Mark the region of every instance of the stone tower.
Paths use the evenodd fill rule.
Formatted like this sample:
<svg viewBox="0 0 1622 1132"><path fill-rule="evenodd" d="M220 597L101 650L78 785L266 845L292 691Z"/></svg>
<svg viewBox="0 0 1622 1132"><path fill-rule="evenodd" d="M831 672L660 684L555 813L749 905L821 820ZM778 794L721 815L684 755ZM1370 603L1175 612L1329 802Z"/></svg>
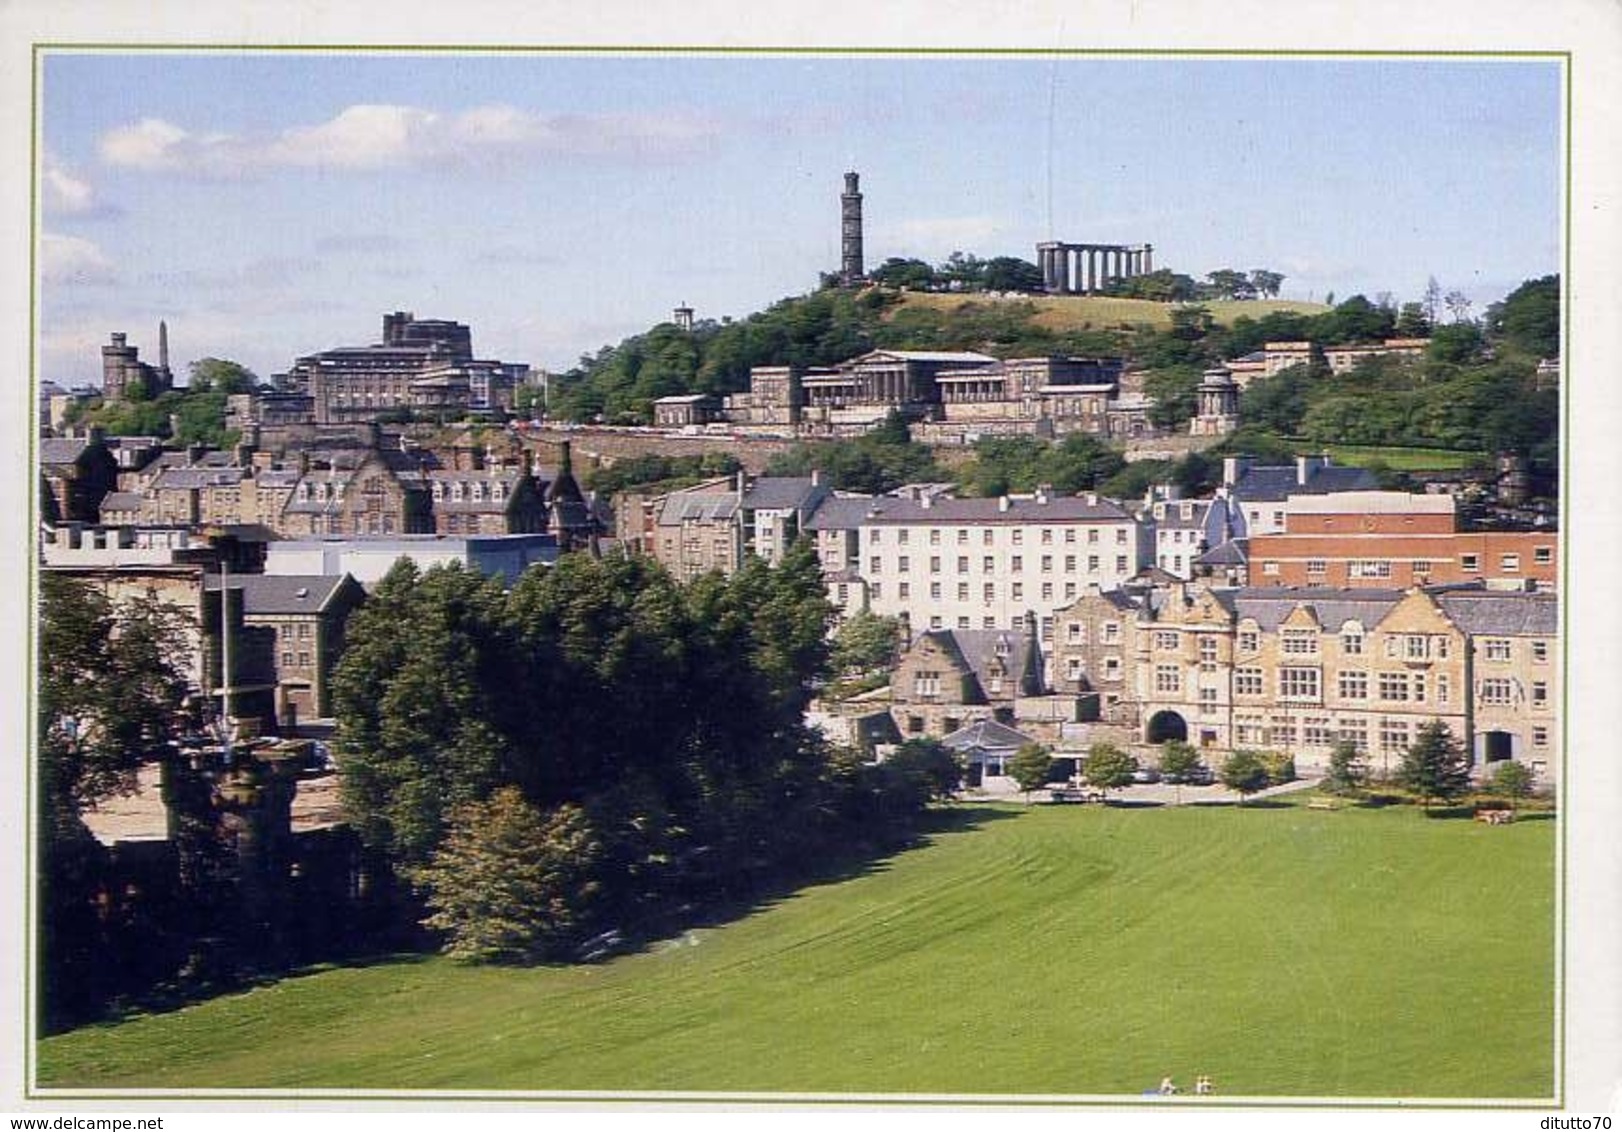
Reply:
<svg viewBox="0 0 1622 1132"><path fill-rule="evenodd" d="M1206 370L1198 390L1198 414L1191 423L1191 436L1221 436L1232 432L1238 427L1238 389L1230 371L1223 367Z"/></svg>
<svg viewBox="0 0 1622 1132"><path fill-rule="evenodd" d="M842 245L840 279L842 286L854 286L864 278L863 256L863 236L862 195L859 190L859 174L853 171L845 173L845 191L841 198L842 210L842 221L841 225Z"/></svg>

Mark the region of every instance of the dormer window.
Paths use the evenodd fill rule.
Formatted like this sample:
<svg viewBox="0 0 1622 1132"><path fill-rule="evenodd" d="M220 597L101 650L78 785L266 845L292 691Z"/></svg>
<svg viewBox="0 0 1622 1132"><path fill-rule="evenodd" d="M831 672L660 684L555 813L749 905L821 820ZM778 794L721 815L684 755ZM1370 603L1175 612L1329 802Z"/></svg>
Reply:
<svg viewBox="0 0 1622 1132"><path fill-rule="evenodd" d="M491 484L491 498L493 502L501 502L504 497L504 486L499 480Z"/></svg>
<svg viewBox="0 0 1622 1132"><path fill-rule="evenodd" d="M482 502L483 498L483 485L476 481L469 485L470 495L471 502Z"/></svg>
<svg viewBox="0 0 1622 1132"><path fill-rule="evenodd" d="M464 498L464 485L459 481L452 483L451 492L451 500L454 502L461 502Z"/></svg>
<svg viewBox="0 0 1622 1132"><path fill-rule="evenodd" d="M444 498L444 487L443 483L439 481L435 481L432 490L432 497L435 502L442 502Z"/></svg>
<svg viewBox="0 0 1622 1132"><path fill-rule="evenodd" d="M306 482L301 482L298 487L297 492L297 497L300 502L308 502L310 498L310 485Z"/></svg>

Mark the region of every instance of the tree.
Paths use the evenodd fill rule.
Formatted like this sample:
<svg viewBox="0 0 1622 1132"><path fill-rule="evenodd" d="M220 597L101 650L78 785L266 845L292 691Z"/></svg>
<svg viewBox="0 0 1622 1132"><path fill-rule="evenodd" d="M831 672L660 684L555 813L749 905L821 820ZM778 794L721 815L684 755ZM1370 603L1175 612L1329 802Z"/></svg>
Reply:
<svg viewBox="0 0 1622 1132"><path fill-rule="evenodd" d="M1180 790L1182 782L1202 764L1198 751L1190 744L1175 739L1164 743L1159 762L1159 769L1164 779L1171 780L1176 788L1177 799L1180 803Z"/></svg>
<svg viewBox="0 0 1622 1132"><path fill-rule="evenodd" d="M869 278L878 285L903 289L930 290L936 281L935 269L924 261L910 258L890 257L878 267L869 272Z"/></svg>
<svg viewBox="0 0 1622 1132"><path fill-rule="evenodd" d="M901 644L899 620L863 611L846 620L836 632L831 659L836 672L855 675L893 668Z"/></svg>
<svg viewBox="0 0 1622 1132"><path fill-rule="evenodd" d="M1047 783L1053 760L1050 751L1039 743L1027 743L1019 749L1007 765L1007 769L1025 795L1026 805L1030 803L1030 794Z"/></svg>
<svg viewBox="0 0 1622 1132"><path fill-rule="evenodd" d="M591 923L592 904L602 888L597 873L603 846L582 809L567 804L544 814L528 802L516 787L503 787L486 801L463 804L452 813L446 838L429 863L415 872L432 913L422 922L446 935L443 951L454 959L473 962L524 963L565 956Z"/></svg>
<svg viewBox="0 0 1622 1132"><path fill-rule="evenodd" d="M1490 785L1494 793L1510 799L1512 811L1517 808L1516 804L1531 795L1535 782L1535 773L1524 764L1512 759L1499 764L1492 775Z"/></svg>
<svg viewBox="0 0 1622 1132"><path fill-rule="evenodd" d="M1212 298L1223 300L1234 300L1251 299L1255 297L1256 289L1250 278L1243 272L1231 269L1220 269L1207 274L1208 288Z"/></svg>
<svg viewBox="0 0 1622 1132"><path fill-rule="evenodd" d="M1089 749L1084 768L1084 777L1089 784L1096 787L1107 795L1108 789L1124 787L1131 783L1133 773L1136 769L1136 760L1125 751L1109 743L1099 742L1092 745Z"/></svg>
<svg viewBox="0 0 1622 1132"><path fill-rule="evenodd" d="M1002 256L985 261L983 273L983 285L985 290L991 292L1012 292L1031 293L1043 291L1044 283L1040 267L1020 258Z"/></svg>
<svg viewBox="0 0 1622 1132"><path fill-rule="evenodd" d="M1219 778L1224 785L1239 794L1241 806L1245 797L1266 787L1269 782L1268 769L1257 752L1247 750L1239 750L1232 753L1224 762L1219 772Z"/></svg>
<svg viewBox="0 0 1622 1132"><path fill-rule="evenodd" d="M248 393L254 391L259 383L257 376L247 368L233 361L211 357L206 357L190 363L188 390L194 393L211 392L226 394Z"/></svg>
<svg viewBox="0 0 1622 1132"><path fill-rule="evenodd" d="M1412 746L1404 756L1397 772L1397 781L1403 788L1420 797L1427 811L1432 800L1448 801L1463 795L1469 789L1470 781L1469 763L1461 745L1444 722L1437 720L1420 727Z"/></svg>
<svg viewBox="0 0 1622 1132"><path fill-rule="evenodd" d="M1432 325L1426 315L1422 304L1414 302L1404 304L1400 307L1394 329L1397 336L1407 338L1425 338L1431 333Z"/></svg>
<svg viewBox="0 0 1622 1132"><path fill-rule="evenodd" d="M905 740L884 762L897 773L910 777L917 785L925 799L946 799L956 794L961 785L964 768L953 752L938 740L927 738Z"/></svg>
<svg viewBox="0 0 1622 1132"><path fill-rule="evenodd" d="M1253 289L1258 295L1271 298L1277 297L1279 293L1285 278L1283 274L1264 269L1257 268L1250 271L1250 283Z"/></svg>
<svg viewBox="0 0 1622 1132"><path fill-rule="evenodd" d="M1366 761L1352 740L1343 739L1336 742L1330 750L1328 770L1321 786L1328 793L1339 795L1349 795L1357 793L1366 783L1368 770Z"/></svg>
<svg viewBox="0 0 1622 1132"><path fill-rule="evenodd" d="M1492 304L1487 311L1487 330L1492 337L1517 352L1531 358L1558 357L1560 350L1560 312L1561 288L1559 275L1549 275L1536 280L1525 281L1500 303Z"/></svg>
<svg viewBox="0 0 1622 1132"><path fill-rule="evenodd" d="M1426 322L1433 327L1437 324L1442 304L1442 290L1440 284L1433 275L1428 278L1422 301L1422 307Z"/></svg>
<svg viewBox="0 0 1622 1132"><path fill-rule="evenodd" d="M1443 300L1454 323L1463 323L1469 321L1469 312L1473 304L1471 299L1461 291L1455 290L1447 293Z"/></svg>

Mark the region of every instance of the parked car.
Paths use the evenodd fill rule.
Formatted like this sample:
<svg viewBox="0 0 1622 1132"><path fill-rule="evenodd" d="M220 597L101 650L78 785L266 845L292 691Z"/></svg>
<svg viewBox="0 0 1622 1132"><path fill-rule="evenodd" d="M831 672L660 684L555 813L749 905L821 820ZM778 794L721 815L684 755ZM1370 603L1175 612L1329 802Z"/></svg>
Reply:
<svg viewBox="0 0 1622 1132"><path fill-rule="evenodd" d="M1159 771L1151 767L1140 767L1132 772L1132 782L1139 784L1151 784L1159 782L1161 778Z"/></svg>

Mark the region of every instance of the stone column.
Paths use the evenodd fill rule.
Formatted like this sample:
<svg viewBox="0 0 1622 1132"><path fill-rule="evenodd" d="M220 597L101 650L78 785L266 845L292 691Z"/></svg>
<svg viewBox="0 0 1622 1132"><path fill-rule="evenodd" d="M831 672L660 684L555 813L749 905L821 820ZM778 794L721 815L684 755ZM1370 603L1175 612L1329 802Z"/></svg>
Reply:
<svg viewBox="0 0 1622 1132"><path fill-rule="evenodd" d="M1146 243L1143 250L1144 252L1144 270L1145 274L1152 274L1154 269L1152 263L1152 245Z"/></svg>

